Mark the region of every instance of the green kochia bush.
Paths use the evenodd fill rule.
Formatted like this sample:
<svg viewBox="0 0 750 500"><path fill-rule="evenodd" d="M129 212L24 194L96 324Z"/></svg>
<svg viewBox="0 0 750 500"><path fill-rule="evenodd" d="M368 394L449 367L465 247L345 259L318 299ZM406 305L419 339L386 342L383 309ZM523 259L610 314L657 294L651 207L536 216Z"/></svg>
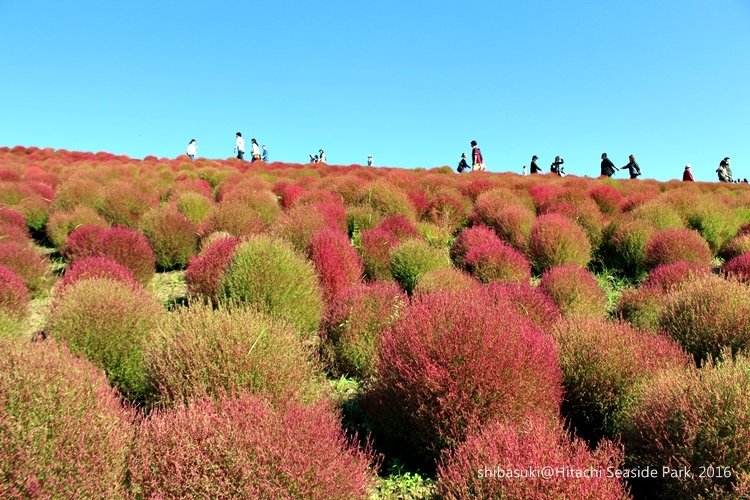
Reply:
<svg viewBox="0 0 750 500"><path fill-rule="evenodd" d="M168 204L145 213L141 219L140 226L154 251L156 265L163 269L184 268L197 249L198 239L197 226L175 208Z"/></svg>
<svg viewBox="0 0 750 500"><path fill-rule="evenodd" d="M368 450L360 450L343 434L337 414L322 402L308 407L292 403L282 411L276 410L259 397L242 394L237 397L196 402L184 407L154 412L141 426L135 443L129 470L133 491L140 498L301 498L314 500L345 499L367 499L372 491L375 475L371 467L372 455Z"/></svg>
<svg viewBox="0 0 750 500"><path fill-rule="evenodd" d="M243 390L261 395L276 406L282 406L291 401L310 402L323 394L322 375L311 362L311 354L298 339L298 335L291 326L252 310L235 309L230 312L224 309L214 310L210 307L193 303L189 308L172 313L149 343L146 352L148 371L156 390L159 404L172 405Z"/></svg>
<svg viewBox="0 0 750 500"><path fill-rule="evenodd" d="M731 280L726 280L714 274L703 277L697 277L683 284L670 294L659 317L659 326L684 346L686 350L694 356L697 362L713 357L718 357L723 349L727 348L733 352L750 348L750 288L743 283Z"/></svg>
<svg viewBox="0 0 750 500"><path fill-rule="evenodd" d="M51 336L67 344L74 354L83 356L105 371L112 385L120 389L124 396L135 402L144 402L150 395L151 387L147 377L143 352L150 334L160 323L164 310L156 299L143 289L122 282L104 278L89 278L72 284L65 289L65 293L56 298L50 313L48 329Z"/></svg>
<svg viewBox="0 0 750 500"><path fill-rule="evenodd" d="M558 323L552 331L560 351L564 389L563 414L569 418L578 435L596 442L603 437L615 437L617 430L615 416L632 398L632 391L639 383L647 383L659 370L690 366L691 360L673 340L660 334L639 331L625 323L615 323L599 319L577 318Z"/></svg>
<svg viewBox="0 0 750 500"><path fill-rule="evenodd" d="M591 246L585 232L578 224L559 214L549 214L538 217L533 225L529 242L529 256L536 272L540 273L551 267L561 264L576 264L582 267L586 266L591 258Z"/></svg>
<svg viewBox="0 0 750 500"><path fill-rule="evenodd" d="M127 498L125 484L128 458L133 436L133 414L121 405L119 395L108 384L105 376L87 361L72 356L65 347L51 341L37 343L5 340L0 342L0 428L0 498Z"/></svg>
<svg viewBox="0 0 750 500"><path fill-rule="evenodd" d="M313 265L298 253L286 242L266 236L257 236L238 246L221 280L219 295L219 302L228 305L237 303L246 304L275 318L284 319L296 327L304 336L309 337L317 331L322 316L323 306L322 294Z"/></svg>
<svg viewBox="0 0 750 500"><path fill-rule="evenodd" d="M390 266L391 274L402 286L407 293L411 294L419 279L422 275L430 271L452 267L446 251L432 247L424 241L416 239L410 239L396 247L391 255Z"/></svg>
<svg viewBox="0 0 750 500"><path fill-rule="evenodd" d="M622 415L622 439L626 452L626 467L653 467L660 470L665 466L675 469L686 467L693 472L691 477L676 478L659 474L656 478L633 482L634 492L653 498L691 498L742 499L750 497L750 361L746 355L738 355L734 360L728 359L717 365L710 363L701 369L666 371L647 384L642 385L635 401Z"/></svg>

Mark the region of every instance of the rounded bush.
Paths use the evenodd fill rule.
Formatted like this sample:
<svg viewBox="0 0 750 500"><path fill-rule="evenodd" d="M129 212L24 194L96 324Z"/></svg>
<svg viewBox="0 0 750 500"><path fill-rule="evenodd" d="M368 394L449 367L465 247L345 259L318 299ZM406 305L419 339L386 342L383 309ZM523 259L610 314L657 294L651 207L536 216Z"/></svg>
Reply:
<svg viewBox="0 0 750 500"><path fill-rule="evenodd" d="M666 292L670 291L678 285L689 280L695 276L705 276L709 274L709 270L704 266L694 263L683 261L679 261L668 264L659 265L651 271L643 285L645 287L652 287Z"/></svg>
<svg viewBox="0 0 750 500"><path fill-rule="evenodd" d="M143 233L133 229L122 227L114 227L106 230L102 235L100 242L100 249L97 255L107 256L131 270L140 283L148 283L155 273L155 255Z"/></svg>
<svg viewBox="0 0 750 500"><path fill-rule="evenodd" d="M221 280L219 295L219 302L230 306L236 303L246 304L268 314L272 317L284 319L296 327L304 336L308 338L316 333L321 320L323 307L322 294L313 265L296 252L289 244L283 241L264 236L257 236L239 245L236 250Z"/></svg>
<svg viewBox="0 0 750 500"><path fill-rule="evenodd" d="M461 231L450 249L450 257L458 268L466 268L465 258L467 254L473 247L487 243L500 241L493 230L486 226L482 225L476 225L471 227L466 228Z"/></svg>
<svg viewBox="0 0 750 500"><path fill-rule="evenodd" d="M587 270L573 264L568 264L553 267L542 274L539 285L542 291L549 295L560 309L564 317L584 316L604 318L607 313L607 300L595 277Z"/></svg>
<svg viewBox="0 0 750 500"><path fill-rule="evenodd" d="M431 293L442 291L448 291L455 292L471 290L481 285L478 281L470 275L455 268L451 268L437 269L426 273L419 277L413 292L415 295Z"/></svg>
<svg viewBox="0 0 750 500"><path fill-rule="evenodd" d="M575 264L585 268L591 258L591 246L583 229L574 222L561 215L555 214L547 214L537 218L533 225L529 242L529 256L536 272L540 273L551 267L562 264Z"/></svg>
<svg viewBox="0 0 750 500"><path fill-rule="evenodd" d="M622 440L626 451L625 467L646 467L679 469L685 466L694 473L689 477L677 478L659 474L655 479L633 481L634 493L661 498L746 498L750 492L750 376L750 360L743 354L734 360L728 359L716 367L712 363L700 370L677 370L664 372L649 383L641 386L638 396L623 414Z"/></svg>
<svg viewBox="0 0 750 500"><path fill-rule="evenodd" d="M144 347L152 331L159 325L164 311L156 299L141 288L135 288L124 283L107 278L88 278L66 287L65 293L55 298L49 317L48 332L54 338L67 344L74 354L83 356L105 371L111 383L132 401L141 403L149 398L151 389L147 376L143 353Z"/></svg>
<svg viewBox="0 0 750 500"><path fill-rule="evenodd" d="M37 295L47 286L50 279L50 271L48 261L41 255L28 243L0 242L0 265L6 267L18 275L32 294Z"/></svg>
<svg viewBox="0 0 750 500"><path fill-rule="evenodd" d="M85 206L93 208L99 206L104 198L104 188L97 182L90 180L75 178L62 182L58 187L52 205L52 210L56 212L61 212L72 211L78 206Z"/></svg>
<svg viewBox="0 0 750 500"><path fill-rule="evenodd" d="M172 314L150 341L145 354L149 376L155 386L157 403L168 406L238 392L242 390L262 396L276 406L282 406L293 400L307 403L323 395L323 378L310 361L311 355L298 340L298 335L290 326L253 311L239 309L230 312L224 309L214 310L209 306L193 304Z"/></svg>
<svg viewBox="0 0 750 500"><path fill-rule="evenodd" d="M198 243L197 226L175 208L168 204L145 213L141 219L140 226L154 251L156 264L162 269L184 268L191 257L195 254Z"/></svg>
<svg viewBox="0 0 750 500"><path fill-rule="evenodd" d="M531 277L531 267L525 256L510 246L499 240L482 243L471 247L465 257L465 264L470 273L483 283L498 282L512 282L519 283L528 282Z"/></svg>
<svg viewBox="0 0 750 500"><path fill-rule="evenodd" d="M621 193L617 189L610 185L606 184L601 184L593 187L589 190L589 194L599 207L602 213L609 215L615 215L620 212L622 204L624 199Z"/></svg>
<svg viewBox="0 0 750 500"><path fill-rule="evenodd" d="M439 248L450 248L455 240L451 228L439 226L435 224L427 222L419 222L417 225L417 229L420 237L428 242L432 246Z"/></svg>
<svg viewBox="0 0 750 500"><path fill-rule="evenodd" d="M658 287L642 286L633 290L633 288L625 289L621 295L616 308L616 316L621 319L627 321L637 328L649 330L654 330L658 329L659 317L666 302L666 293Z"/></svg>
<svg viewBox="0 0 750 500"><path fill-rule="evenodd" d="M101 248L101 240L108 228L96 225L83 225L72 231L68 236L61 250L63 255L68 262L74 262L79 259L99 255Z"/></svg>
<svg viewBox="0 0 750 500"><path fill-rule="evenodd" d="M630 213L633 220L637 220L645 222L649 224L654 228L659 230L670 229L683 229L685 226L682 218L678 212L670 203L659 198L648 201L634 208Z"/></svg>
<svg viewBox="0 0 750 500"><path fill-rule="evenodd" d="M446 453L438 468L437 495L447 500L466 500L478 498L506 498L510 499L533 498L605 499L625 500L630 498L626 486L617 479L606 474L608 470L622 469L623 451L610 443L604 443L591 453L585 442L570 437L560 423L552 423L540 418L531 418L516 425L499 421L490 422L480 430L470 435L464 443L452 453ZM596 476L579 478L554 475L550 478L532 477L512 477L513 470L521 472L538 469L545 466L560 470L581 471L594 470L602 472L601 477Z"/></svg>
<svg viewBox="0 0 750 500"><path fill-rule="evenodd" d="M576 318L571 320L558 323L552 331L560 351L564 387L563 414L568 418L578 435L594 442L603 437L615 437L617 432L616 414L630 402L633 390L640 384L646 383L662 369L688 367L692 361L671 338L659 334L640 331L625 323L618 323L592 318Z"/></svg>
<svg viewBox="0 0 750 500"><path fill-rule="evenodd" d="M468 213L471 207L469 201L457 190L453 188L441 188L436 192L431 194L423 217L425 221L431 222L443 227L454 229L462 227L466 224Z"/></svg>
<svg viewBox="0 0 750 500"><path fill-rule="evenodd" d="M7 207L0 207L0 221L16 227L19 229L27 232L27 228L25 219L23 215L17 211L11 208Z"/></svg>
<svg viewBox="0 0 750 500"><path fill-rule="evenodd" d="M735 238L724 244L719 252L719 256L726 260L728 260L750 252L750 234L743 234Z"/></svg>
<svg viewBox="0 0 750 500"><path fill-rule="evenodd" d="M550 297L538 288L526 283L517 284L509 283L498 284L494 283L486 286L486 292L491 299L495 310L504 310L509 309L525 317L545 332L549 332L551 327L562 318L560 310Z"/></svg>
<svg viewBox="0 0 750 500"><path fill-rule="evenodd" d="M398 239L391 233L383 229L373 228L365 231L360 234L360 251L366 276L371 280L391 280L390 267L391 255L394 249L399 243Z"/></svg>
<svg viewBox="0 0 750 500"><path fill-rule="evenodd" d="M535 217L535 214L531 208L518 201L509 193L504 190L493 190L479 196L469 217L469 221L474 225L483 224L493 229L503 240L508 242L515 248L522 251L526 249Z"/></svg>
<svg viewBox="0 0 750 500"><path fill-rule="evenodd" d="M282 211L281 207L278 202L277 196L271 190L252 190L241 187L226 194L221 200L222 204L231 204L238 203L246 210L255 214L260 218L265 227L270 226L280 215Z"/></svg>
<svg viewBox="0 0 750 500"><path fill-rule="evenodd" d="M28 290L22 278L10 269L0 264L0 311L1 311L17 318L21 318L26 316L30 299Z"/></svg>
<svg viewBox="0 0 750 500"><path fill-rule="evenodd" d="M3 498L123 498L128 495L125 486L128 457L133 436L133 413L121 406L118 395L108 384L104 375L87 361L74 357L63 347L53 342L33 343L6 340L0 342L0 421L0 493Z"/></svg>
<svg viewBox="0 0 750 500"><path fill-rule="evenodd" d="M670 294L659 317L659 326L671 335L699 362L709 358L720 356L722 350L726 348L734 352L750 347L750 289L743 283L711 275L698 277L684 283Z"/></svg>
<svg viewBox="0 0 750 500"><path fill-rule="evenodd" d="M721 266L721 272L726 274L726 275L735 277L745 283L750 283L750 252L733 258Z"/></svg>
<svg viewBox="0 0 750 500"><path fill-rule="evenodd" d="M407 297L395 283L383 283L361 284L345 290L330 304L322 326L323 340L322 350L330 370L335 375L347 375L367 379L373 376L378 349L382 335L394 322L408 302Z"/></svg>
<svg viewBox="0 0 750 500"><path fill-rule="evenodd" d="M96 212L93 208L85 206L78 206L71 212L61 212L53 213L47 222L46 229L47 236L54 246L58 248L62 248L71 232L84 225L94 225L102 227L108 227L107 222L100 216Z"/></svg>
<svg viewBox="0 0 750 500"><path fill-rule="evenodd" d="M374 227L381 221L381 215L369 206L351 206L346 208L345 214L346 213L348 233L351 236L358 234Z"/></svg>
<svg viewBox="0 0 750 500"><path fill-rule="evenodd" d="M609 247L602 253L604 259L610 267L621 270L622 273L633 278L638 278L646 273L646 246L655 230L650 223L641 221L631 221L621 224L615 224L608 229L612 232L609 242L604 245Z"/></svg>
<svg viewBox="0 0 750 500"><path fill-rule="evenodd" d="M326 229L317 233L312 237L308 253L317 273L326 301L330 300L343 290L360 282L363 274L363 266L360 257L346 235L338 230Z"/></svg>
<svg viewBox="0 0 750 500"><path fill-rule="evenodd" d="M66 269L62 279L57 286L57 294L62 294L67 287L82 280L93 278L105 278L121 282L132 287L137 287L138 283L131 270L108 257L85 257L74 262Z"/></svg>
<svg viewBox="0 0 750 500"><path fill-rule="evenodd" d="M452 267L446 251L432 247L424 241L416 239L409 239L397 246L392 253L389 267L391 274L401 285L407 293L411 294L417 282L422 275L433 270Z"/></svg>
<svg viewBox="0 0 750 500"><path fill-rule="evenodd" d="M281 214L273 225L270 230L271 234L289 242L299 252L304 253L307 249L314 234L322 230L327 228L326 220L320 212L312 209L306 205L298 205Z"/></svg>
<svg viewBox="0 0 750 500"><path fill-rule="evenodd" d="M308 407L292 404L283 411L276 411L262 399L244 394L236 398L197 402L170 410L154 412L141 426L134 447L129 470L134 491L144 498L304 498L326 500L331 499L366 498L373 488L374 474L370 465L373 459L368 451L359 450L344 434L336 414L322 403Z"/></svg>
<svg viewBox="0 0 750 500"><path fill-rule="evenodd" d="M218 302L218 297L221 286L221 280L241 240L233 236L227 236L214 241L204 248L202 252L190 259L185 275L186 284L189 296L206 298L213 303Z"/></svg>
<svg viewBox="0 0 750 500"><path fill-rule="evenodd" d="M655 232L649 240L646 246L646 264L648 268L652 269L659 265L682 261L698 264L708 268L712 265L712 256L708 244L697 232L685 229L668 229Z"/></svg>
<svg viewBox="0 0 750 500"><path fill-rule="evenodd" d="M740 226L741 221L736 211L728 207L713 195L704 196L688 207L686 215L688 227L697 231L708 244L712 253L716 253L727 242L736 236Z"/></svg>
<svg viewBox="0 0 750 500"><path fill-rule="evenodd" d="M142 215L150 209L158 206L158 195L155 193L147 193L139 189L132 182L118 181L104 188L103 198L96 208L102 216L112 225L119 225L129 227L137 227L139 221Z"/></svg>
<svg viewBox="0 0 750 500"><path fill-rule="evenodd" d="M420 234L414 224L405 215L400 214L384 217L375 227L390 233L399 241L403 241L412 238L419 238Z"/></svg>
<svg viewBox="0 0 750 500"><path fill-rule="evenodd" d="M17 226L8 222L0 221L0 242L7 242L28 243L30 240L30 235L26 227L20 228Z"/></svg>
<svg viewBox="0 0 750 500"><path fill-rule="evenodd" d="M378 180L369 184L362 190L356 204L370 206L383 216L401 214L405 216L410 220L415 220L414 208L405 193L397 187L383 180Z"/></svg>
<svg viewBox="0 0 750 500"><path fill-rule="evenodd" d="M396 446L416 455L410 458L427 465L437 458L441 450L458 446L467 434L483 422L493 418L515 423L531 409L549 416L558 414L561 397L561 374L557 359L557 351L551 338L520 315L511 310L496 315L492 299L480 290L470 296L442 293L421 296L413 301L382 339L375 380L366 397L367 413L376 425L376 436L389 446Z"/></svg>
<svg viewBox="0 0 750 500"><path fill-rule="evenodd" d="M214 205L211 199L199 193L191 191L187 191L179 194L176 199L176 207L179 212L186 216L188 220L195 224L199 224L207 220L212 213Z"/></svg>

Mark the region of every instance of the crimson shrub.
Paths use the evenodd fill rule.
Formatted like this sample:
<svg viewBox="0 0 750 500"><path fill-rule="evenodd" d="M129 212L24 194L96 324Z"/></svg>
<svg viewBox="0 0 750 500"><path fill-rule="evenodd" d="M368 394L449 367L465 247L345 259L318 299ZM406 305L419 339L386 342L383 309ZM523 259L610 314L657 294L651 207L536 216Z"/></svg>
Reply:
<svg viewBox="0 0 750 500"><path fill-rule="evenodd" d="M595 277L589 271L574 264L564 264L549 269L541 277L540 288L553 299L565 317L577 316L604 317L607 313L607 300Z"/></svg>
<svg viewBox="0 0 750 500"><path fill-rule="evenodd" d="M583 229L574 222L559 214L546 214L538 217L533 224L529 244L529 256L536 272L540 273L556 265L563 264L576 264L582 267L586 266L591 258L591 246Z"/></svg>

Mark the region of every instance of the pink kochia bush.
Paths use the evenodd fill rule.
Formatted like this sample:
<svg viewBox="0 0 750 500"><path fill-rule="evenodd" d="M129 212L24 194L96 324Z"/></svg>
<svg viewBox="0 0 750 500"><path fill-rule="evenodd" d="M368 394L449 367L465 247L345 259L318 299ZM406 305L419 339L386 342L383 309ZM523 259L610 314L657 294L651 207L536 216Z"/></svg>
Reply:
<svg viewBox="0 0 750 500"><path fill-rule="evenodd" d="M7 267L0 265L0 311L18 317L22 317L26 315L28 305L30 300L28 290L21 277Z"/></svg>
<svg viewBox="0 0 750 500"><path fill-rule="evenodd" d="M60 294L69 286L81 280L91 278L106 278L122 282L131 286L137 286L138 283L131 270L108 257L85 257L74 262L66 269L62 279L57 287L57 293Z"/></svg>
<svg viewBox="0 0 750 500"><path fill-rule="evenodd" d="M45 287L50 277L48 261L32 247L30 243L0 242L0 265L4 266L11 270L19 276L32 294L38 294Z"/></svg>
<svg viewBox="0 0 750 500"><path fill-rule="evenodd" d="M5 340L0 343L0 435L0 498L127 498L125 484L128 458L133 436L133 413L122 406L118 394L110 387L104 374L85 360L75 357L63 346L51 341L36 343Z"/></svg>
<svg viewBox="0 0 750 500"><path fill-rule="evenodd" d="M459 445L468 433L490 418L515 423L531 410L550 416L558 414L561 397L561 373L553 340L524 317L507 307L498 315L494 299L486 291L477 290L468 297L451 293L438 293L417 298L399 317L391 330L382 339L375 380L368 392L365 403L368 415L376 425L376 436L387 446L406 447L414 455L407 458L430 466L442 450Z"/></svg>
<svg viewBox="0 0 750 500"><path fill-rule="evenodd" d="M107 230L107 228L102 226L89 224L80 226L70 233L61 250L63 255L68 262L73 262L81 258L95 256L99 254L101 247L101 239Z"/></svg>
<svg viewBox="0 0 750 500"><path fill-rule="evenodd" d="M363 267L360 257L346 235L338 230L328 229L316 233L312 238L308 252L310 259L315 267L326 301L330 300L346 288L360 282L363 274Z"/></svg>
<svg viewBox="0 0 750 500"><path fill-rule="evenodd" d="M737 278L746 283L750 283L750 252L736 257L724 263L721 267L721 271L726 274Z"/></svg>
<svg viewBox="0 0 750 500"><path fill-rule="evenodd" d="M130 462L131 482L135 491L145 498L302 498L326 500L331 499L366 499L371 492L375 476L371 468L372 457L369 451L359 449L345 437L336 414L323 403L307 407L291 404L283 411L276 411L262 399L243 394L233 398L198 402L171 410L155 412L141 425Z"/></svg>
<svg viewBox="0 0 750 500"><path fill-rule="evenodd" d="M603 317L607 314L607 300L595 277L587 270L573 264L567 264L553 267L543 274L539 285L541 289L553 299L560 309L563 315L567 317L576 316Z"/></svg>
<svg viewBox="0 0 750 500"><path fill-rule="evenodd" d="M476 225L462 230L459 234L450 250L450 257L458 268L466 268L466 264L465 259L467 254L471 248L487 243L500 241L493 230L486 226L482 225Z"/></svg>
<svg viewBox="0 0 750 500"><path fill-rule="evenodd" d="M215 303L218 299L221 280L236 248L242 242L238 237L230 236L213 241L198 255L190 259L185 275L189 295L193 297L203 297Z"/></svg>
<svg viewBox="0 0 750 500"><path fill-rule="evenodd" d="M368 278L373 281L380 280L387 280L391 279L390 268L390 260L392 251L398 245L399 239L388 231L383 229L375 228L361 232L360 239L360 249L365 272Z"/></svg>
<svg viewBox="0 0 750 500"><path fill-rule="evenodd" d="M646 265L650 269L662 264L684 261L694 263L709 268L712 262L712 255L708 244L696 231L685 229L667 229L653 233L646 246Z"/></svg>
<svg viewBox="0 0 750 500"><path fill-rule="evenodd" d="M519 283L528 282L531 277L531 267L525 256L510 246L499 240L482 243L471 247L465 257L465 264L470 273L483 283L498 282L512 282Z"/></svg>
<svg viewBox="0 0 750 500"><path fill-rule="evenodd" d="M651 271L643 285L645 287L654 288L666 292L670 291L681 283L688 281L695 276L706 276L711 273L705 266L687 261L679 261L658 266Z"/></svg>
<svg viewBox="0 0 750 500"><path fill-rule="evenodd" d="M493 421L468 437L465 443L451 453L446 453L438 468L437 494L447 500L468 500L480 498L536 499L551 498L570 499L625 500L629 498L627 487L616 478L606 476L606 470L621 469L623 451L609 442L602 443L594 452L590 452L585 442L568 435L561 423L536 417L515 425L499 421ZM562 470L579 471L593 470L602 471L602 477L578 478L554 475L550 478L534 477L512 477L513 471L521 472L539 469L544 466Z"/></svg>
<svg viewBox="0 0 750 500"><path fill-rule="evenodd" d="M538 217L533 225L529 242L529 256L534 266L535 271L539 273L556 265L565 264L576 264L584 268L591 258L591 247L588 238L582 228L577 224L564 216L556 214L546 214Z"/></svg>
<svg viewBox="0 0 750 500"><path fill-rule="evenodd" d="M516 313L527 318L534 324L547 333L553 325L562 318L560 310L549 296L538 287L534 287L527 283L517 284L505 283L503 284L491 284L485 288L487 295L491 300L495 310L503 310L510 309ZM470 300L471 295L467 295L466 300Z"/></svg>

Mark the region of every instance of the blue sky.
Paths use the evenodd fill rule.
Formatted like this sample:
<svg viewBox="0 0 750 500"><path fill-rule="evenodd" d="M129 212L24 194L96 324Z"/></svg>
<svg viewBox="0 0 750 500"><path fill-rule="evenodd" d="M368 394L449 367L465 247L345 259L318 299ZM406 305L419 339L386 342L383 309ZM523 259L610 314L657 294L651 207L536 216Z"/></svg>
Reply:
<svg viewBox="0 0 750 500"><path fill-rule="evenodd" d="M454 166L473 138L478 141L490 171L518 171L536 153L546 168L557 154L564 156L567 173L597 176L600 154L606 151L619 167L634 153L645 176L665 180L681 175L684 164L690 162L698 180L714 180L719 159L730 155L735 177L750 177L750 4L747 0L509 1L458 2L413 0L291 2L282 0L249 2L133 1L129 2L0 0L0 145L21 145L168 157L183 153L190 138L197 138L200 157L231 157L235 131L268 145L272 160L303 162L321 146L334 164L362 163L373 153L377 165L412 167Z"/></svg>

